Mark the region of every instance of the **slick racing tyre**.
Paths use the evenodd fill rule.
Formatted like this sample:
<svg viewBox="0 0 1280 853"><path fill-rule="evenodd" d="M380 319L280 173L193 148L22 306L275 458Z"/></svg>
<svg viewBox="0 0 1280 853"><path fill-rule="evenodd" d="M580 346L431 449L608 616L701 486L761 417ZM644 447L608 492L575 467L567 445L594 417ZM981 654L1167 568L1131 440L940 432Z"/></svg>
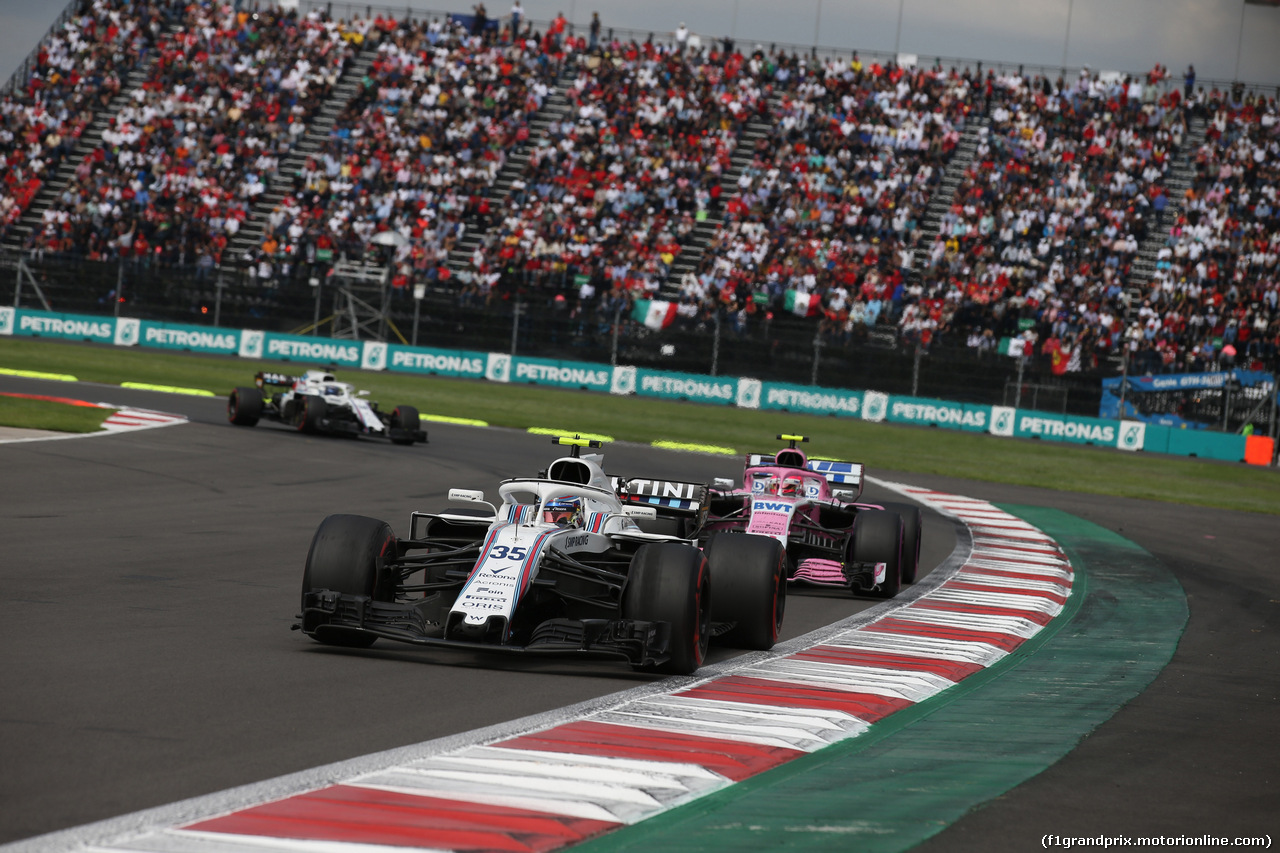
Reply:
<svg viewBox="0 0 1280 853"><path fill-rule="evenodd" d="M260 419L264 406L264 401L261 393L256 387L236 387L229 396L227 407L228 420L232 424L240 426L254 426Z"/></svg>
<svg viewBox="0 0 1280 853"><path fill-rule="evenodd" d="M903 547L901 580L903 584L913 584L917 578L922 538L922 511L919 506L907 503L883 503L884 509L891 512L897 512L901 518L903 526Z"/></svg>
<svg viewBox="0 0 1280 853"><path fill-rule="evenodd" d="M302 588L303 602L309 592L329 590L343 594L369 596L378 601L394 601L394 587L387 578L379 582L376 563L379 557L396 557L396 539L390 526L382 521L364 516L337 514L324 518L314 535L305 564ZM326 644L362 648L373 644L376 636L354 629L320 625L312 635L314 639Z"/></svg>
<svg viewBox="0 0 1280 853"><path fill-rule="evenodd" d="M710 536L704 549L711 575L712 602L711 623L735 623L733 628L716 639L718 644L754 650L770 650L778 639L785 611L787 579L785 550L779 541L773 538L739 533L717 533Z"/></svg>
<svg viewBox="0 0 1280 853"><path fill-rule="evenodd" d="M628 580L623 592L622 617L633 620L666 623L669 627L668 656L666 661L653 667L657 671L670 674L692 674L704 662L709 643L711 595L707 561L702 552L693 547L674 543L649 543L641 546L631 560Z"/></svg>
<svg viewBox="0 0 1280 853"><path fill-rule="evenodd" d="M882 510L867 509L859 511L856 516L853 530L852 557L857 562L886 563L886 580L871 593L883 598L892 598L900 592L903 545L901 517L896 513Z"/></svg>
<svg viewBox="0 0 1280 853"><path fill-rule="evenodd" d="M318 432L320 424L326 413L326 405L323 398L313 395L306 395L294 402L297 408L297 418L296 427L298 431L308 434L314 434Z"/></svg>
<svg viewBox="0 0 1280 853"><path fill-rule="evenodd" d="M390 431L402 430L408 435L392 437L391 442L400 445L411 445L416 441L414 437L420 429L420 417L416 408L408 406L399 406L392 413L390 424Z"/></svg>

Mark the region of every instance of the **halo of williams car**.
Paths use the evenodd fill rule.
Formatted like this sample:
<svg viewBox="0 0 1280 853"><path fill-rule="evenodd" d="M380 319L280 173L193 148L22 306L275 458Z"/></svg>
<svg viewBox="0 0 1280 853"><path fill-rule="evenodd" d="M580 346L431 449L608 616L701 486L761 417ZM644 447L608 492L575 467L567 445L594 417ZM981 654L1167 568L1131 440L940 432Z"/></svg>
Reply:
<svg viewBox="0 0 1280 853"><path fill-rule="evenodd" d="M304 567L298 629L323 644L365 648L382 638L423 646L450 646L496 652L614 657L642 670L689 675L704 662L710 642L748 649L770 649L780 636L789 584L833 586L888 599L915 578L920 552L921 516L915 505L860 503L864 467L857 463L809 458L796 445L809 441L805 436L779 435L789 445L774 454L748 454L741 485L722 479L709 484L609 475L603 468L603 455L580 451L602 447L599 441L563 436L552 440L570 451L536 476L504 480L493 503L480 490L450 489L448 499L461 506L437 512L411 512L408 538L398 538L385 521L358 515L331 515L322 521L314 535Z"/></svg>
<svg viewBox="0 0 1280 853"><path fill-rule="evenodd" d="M421 429L419 412L411 406L399 406L388 412L381 410L378 403L367 399L369 392L337 380L331 371L313 369L296 376L270 372L258 372L253 387L237 387L229 394L227 406L228 419L233 425L251 427L263 419L284 423L303 433L348 436L366 436L386 438L395 444L406 445L427 441L427 433Z"/></svg>

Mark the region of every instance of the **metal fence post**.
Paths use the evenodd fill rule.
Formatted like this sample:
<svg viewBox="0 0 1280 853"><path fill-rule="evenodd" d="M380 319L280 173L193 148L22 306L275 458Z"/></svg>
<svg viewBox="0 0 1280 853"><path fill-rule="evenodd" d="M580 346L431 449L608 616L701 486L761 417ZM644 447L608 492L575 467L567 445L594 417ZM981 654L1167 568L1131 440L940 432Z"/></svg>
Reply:
<svg viewBox="0 0 1280 853"><path fill-rule="evenodd" d="M813 343L814 347L814 356L810 384L816 386L818 383L818 374L821 355L821 350L824 344L820 335L815 335Z"/></svg>
<svg viewBox="0 0 1280 853"><path fill-rule="evenodd" d="M1015 401L1014 410L1020 408L1020 403L1022 394L1023 378L1026 359L1025 350L1023 355L1018 356L1018 363L1017 386L1015 394Z"/></svg>
<svg viewBox="0 0 1280 853"><path fill-rule="evenodd" d="M612 327L611 360L611 365L616 367L617 363L618 344L620 321L620 317L622 309L622 305L619 301L615 306Z"/></svg>
<svg viewBox="0 0 1280 853"><path fill-rule="evenodd" d="M315 290L315 297L312 329L311 333L314 338L319 335L318 329L320 320L321 292L321 279L315 275L309 278L309 283Z"/></svg>
<svg viewBox="0 0 1280 853"><path fill-rule="evenodd" d="M426 285L421 283L414 285L414 314L412 340L411 346L417 346L419 325L420 308L421 302L425 295Z"/></svg>
<svg viewBox="0 0 1280 853"><path fill-rule="evenodd" d="M714 313L713 348L713 354L710 375L714 376L718 375L718 352L720 344L721 328L720 310L718 305Z"/></svg>
<svg viewBox="0 0 1280 853"><path fill-rule="evenodd" d="M521 295L518 291L516 301L514 308L511 336L510 353L513 357L516 354L518 334L518 329L522 306Z"/></svg>
<svg viewBox="0 0 1280 853"><path fill-rule="evenodd" d="M918 396L918 379L921 356L921 346L917 343L914 350L914 355L912 379L912 397Z"/></svg>

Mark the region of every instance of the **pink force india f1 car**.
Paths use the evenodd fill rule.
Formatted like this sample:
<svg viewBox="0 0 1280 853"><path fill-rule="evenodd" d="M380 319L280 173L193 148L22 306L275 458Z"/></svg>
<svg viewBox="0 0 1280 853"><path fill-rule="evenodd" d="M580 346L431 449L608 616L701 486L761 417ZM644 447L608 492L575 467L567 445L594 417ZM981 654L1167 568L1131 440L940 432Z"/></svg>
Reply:
<svg viewBox="0 0 1280 853"><path fill-rule="evenodd" d="M920 553L922 518L920 507L907 503L870 503L860 501L865 467L859 463L808 458L796 445L809 441L804 435L778 435L790 445L774 454L748 454L741 488L734 488L732 480L717 480L708 498L708 514L699 534L704 540L731 531L773 539L785 546L788 578L791 583L844 588L878 597L891 598L899 592L901 585L915 582Z"/></svg>
<svg viewBox="0 0 1280 853"><path fill-rule="evenodd" d="M389 412L382 411L376 401L367 400L368 391L358 390L351 384L338 381L331 371L313 369L296 376L261 371L255 375L255 387L238 387L229 394L227 409L228 420L236 426L254 426L262 419L277 421L293 427L300 432L332 435L381 437L401 446L427 442L427 433L421 429L419 412L411 406L400 406Z"/></svg>
<svg viewBox="0 0 1280 853"><path fill-rule="evenodd" d="M424 646L454 646L487 651L610 656L626 659L635 668L688 675L702 664L713 635L718 643L753 649L770 649L779 636L787 589L784 547L775 539L728 533L707 535L702 549L694 539L656 530L672 517L697 530L706 512L707 485L606 475L600 454L580 454L580 447L600 447L600 442L573 437L553 439L573 449L536 477L507 479L498 486L499 504L489 503L481 491L451 489L449 500L470 505L437 513L411 512L409 538L398 538L384 521L357 515L330 515L314 534L304 571L299 622L293 626L321 643L366 648L381 637Z"/></svg>

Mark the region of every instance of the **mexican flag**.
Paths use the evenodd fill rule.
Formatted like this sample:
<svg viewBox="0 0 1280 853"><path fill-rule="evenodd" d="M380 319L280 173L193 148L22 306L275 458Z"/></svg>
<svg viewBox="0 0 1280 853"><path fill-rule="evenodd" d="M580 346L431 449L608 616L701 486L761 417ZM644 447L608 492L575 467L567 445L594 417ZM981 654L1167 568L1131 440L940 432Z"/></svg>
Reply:
<svg viewBox="0 0 1280 853"><path fill-rule="evenodd" d="M634 321L641 323L651 329L658 330L668 327L672 322L676 315L678 304L670 301L638 299L635 303L631 316Z"/></svg>
<svg viewBox="0 0 1280 853"><path fill-rule="evenodd" d="M1020 336L1016 337L1005 337L1000 339L998 351L1003 354L1016 357L1031 354L1026 347L1027 342L1025 338Z"/></svg>
<svg viewBox="0 0 1280 853"><path fill-rule="evenodd" d="M785 309L799 316L814 316L818 313L821 302L820 298L817 294L801 293L795 290L788 290L785 295Z"/></svg>

